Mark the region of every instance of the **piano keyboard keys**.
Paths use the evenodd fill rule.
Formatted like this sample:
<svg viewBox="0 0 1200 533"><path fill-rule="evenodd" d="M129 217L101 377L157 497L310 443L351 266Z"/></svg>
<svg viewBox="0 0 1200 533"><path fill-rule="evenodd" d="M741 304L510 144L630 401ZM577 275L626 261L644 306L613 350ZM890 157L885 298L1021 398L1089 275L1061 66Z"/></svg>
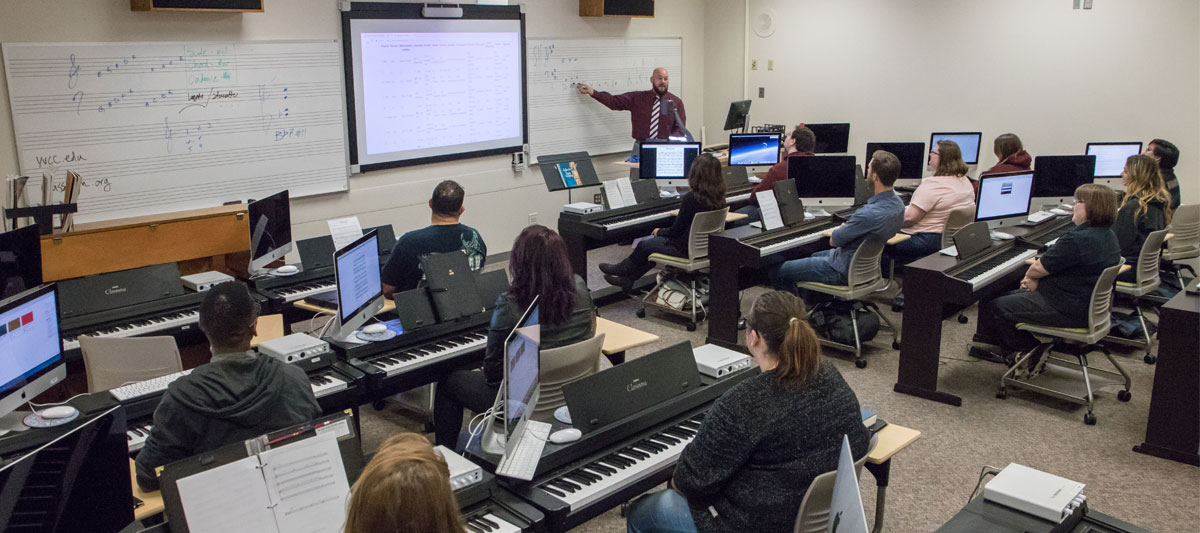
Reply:
<svg viewBox="0 0 1200 533"><path fill-rule="evenodd" d="M483 511L464 517L464 524L466 532L477 533L517 533L521 531L521 528L508 522L489 512Z"/></svg>
<svg viewBox="0 0 1200 533"><path fill-rule="evenodd" d="M955 278L969 282L973 290L977 290L981 287L1023 265L1024 261L1036 255L1036 251L1013 248L1005 251L971 266L965 270L954 275Z"/></svg>
<svg viewBox="0 0 1200 533"><path fill-rule="evenodd" d="M130 426L126 433L128 449L130 453L140 450L144 445L149 435L152 428L152 423L149 421L143 423Z"/></svg>
<svg viewBox="0 0 1200 533"><path fill-rule="evenodd" d="M336 288L336 284L333 280L329 279L275 290L276 294L283 296L286 302L291 302L300 300L312 295L328 291Z"/></svg>
<svg viewBox="0 0 1200 533"><path fill-rule="evenodd" d="M576 511L664 468L674 465L682 451L695 437L700 427L703 415L697 415L649 436L638 440L591 462L542 482L537 488L569 505L572 511Z"/></svg>
<svg viewBox="0 0 1200 533"><path fill-rule="evenodd" d="M431 342L425 345L375 357L369 358L366 362L385 372L390 376L410 368L427 364L438 359L455 355L480 348L486 347L487 337L485 329Z"/></svg>
<svg viewBox="0 0 1200 533"><path fill-rule="evenodd" d="M622 228L656 220L668 218L671 216L670 211L675 208L673 207L664 211L645 214L627 215L603 222L599 224L609 230Z"/></svg>
<svg viewBox="0 0 1200 533"><path fill-rule="evenodd" d="M347 389L349 384L339 376L331 369L325 369L312 374L308 376L314 395L319 398L326 395L339 391Z"/></svg>
<svg viewBox="0 0 1200 533"><path fill-rule="evenodd" d="M131 321L125 324L101 328L93 331L63 338L63 351L79 349L78 337L85 335L100 337L131 337L147 335L174 328L195 324L198 320L199 313L197 309L168 313L160 316Z"/></svg>

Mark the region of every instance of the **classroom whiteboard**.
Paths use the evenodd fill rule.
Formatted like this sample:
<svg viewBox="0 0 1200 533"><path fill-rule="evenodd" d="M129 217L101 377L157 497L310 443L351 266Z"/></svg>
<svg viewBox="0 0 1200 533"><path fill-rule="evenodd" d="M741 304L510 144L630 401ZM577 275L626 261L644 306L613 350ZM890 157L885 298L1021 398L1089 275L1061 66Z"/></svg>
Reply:
<svg viewBox="0 0 1200 533"><path fill-rule="evenodd" d="M287 188L293 197L348 190L348 163L340 44L335 41L274 41L270 42L4 43L3 51L21 174L33 176L52 173L57 191L62 189L67 169L82 175L83 184L76 221L83 222L215 206L227 201L260 198Z"/></svg>
<svg viewBox="0 0 1200 533"><path fill-rule="evenodd" d="M539 155L579 151L585 151L592 155L628 151L632 145L630 112L610 110L589 96L578 93L573 83L584 82L598 90L614 93L650 89L650 78L654 67L666 67L670 75L669 91L683 98L682 43L681 38L629 39L609 39L528 39L527 44L527 80L530 151L535 160ZM685 101L685 105L701 105Z"/></svg>

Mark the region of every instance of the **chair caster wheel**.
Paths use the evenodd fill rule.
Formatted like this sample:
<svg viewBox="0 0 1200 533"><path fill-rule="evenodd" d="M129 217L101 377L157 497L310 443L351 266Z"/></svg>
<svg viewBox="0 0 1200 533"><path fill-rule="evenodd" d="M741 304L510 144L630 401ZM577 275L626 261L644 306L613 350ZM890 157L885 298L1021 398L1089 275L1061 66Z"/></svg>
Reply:
<svg viewBox="0 0 1200 533"><path fill-rule="evenodd" d="M647 315L645 309L640 309L635 313L638 318L643 318Z"/></svg>
<svg viewBox="0 0 1200 533"><path fill-rule="evenodd" d="M902 347L899 341L893 341L891 345L893 349L898 350Z"/></svg>
<svg viewBox="0 0 1200 533"><path fill-rule="evenodd" d="M1145 355L1143 359L1146 364L1155 364L1156 362L1157 357L1153 355L1149 354Z"/></svg>
<svg viewBox="0 0 1200 533"><path fill-rule="evenodd" d="M903 306L901 305L892 305L891 308L893 312L899 313L903 311Z"/></svg>
<svg viewBox="0 0 1200 533"><path fill-rule="evenodd" d="M1095 425L1097 421L1096 416L1092 413L1086 413L1084 419L1085 425Z"/></svg>
<svg viewBox="0 0 1200 533"><path fill-rule="evenodd" d="M377 400L371 403L374 410L381 411L385 409L386 405L386 400Z"/></svg>
<svg viewBox="0 0 1200 533"><path fill-rule="evenodd" d="M996 392L995 397L999 399L1006 399L1008 395L1006 390L1002 389Z"/></svg>
<svg viewBox="0 0 1200 533"><path fill-rule="evenodd" d="M1117 395L1118 401L1126 402L1130 401L1131 397L1131 393L1127 390L1120 390Z"/></svg>
<svg viewBox="0 0 1200 533"><path fill-rule="evenodd" d="M688 323L686 326L687 331L692 332L692 331L696 331L697 327L698 326L694 323Z"/></svg>
<svg viewBox="0 0 1200 533"><path fill-rule="evenodd" d="M956 318L960 324L964 324L968 323L969 319L964 315L960 315Z"/></svg>
<svg viewBox="0 0 1200 533"><path fill-rule="evenodd" d="M867 361L862 359L859 359L855 361L855 366L860 369L867 367Z"/></svg>

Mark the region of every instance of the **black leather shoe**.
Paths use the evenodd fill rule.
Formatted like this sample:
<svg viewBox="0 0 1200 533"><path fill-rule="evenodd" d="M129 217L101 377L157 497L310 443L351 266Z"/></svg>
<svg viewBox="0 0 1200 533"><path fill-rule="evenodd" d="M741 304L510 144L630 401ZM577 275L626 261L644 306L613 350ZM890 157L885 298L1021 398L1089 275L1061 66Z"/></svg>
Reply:
<svg viewBox="0 0 1200 533"><path fill-rule="evenodd" d="M609 274L605 274L604 277L605 281L614 286L620 287L623 291L628 293L632 291L634 280L629 278L622 277Z"/></svg>
<svg viewBox="0 0 1200 533"><path fill-rule="evenodd" d="M601 272L607 275L619 275L619 264L607 263L600 263L599 268Z"/></svg>

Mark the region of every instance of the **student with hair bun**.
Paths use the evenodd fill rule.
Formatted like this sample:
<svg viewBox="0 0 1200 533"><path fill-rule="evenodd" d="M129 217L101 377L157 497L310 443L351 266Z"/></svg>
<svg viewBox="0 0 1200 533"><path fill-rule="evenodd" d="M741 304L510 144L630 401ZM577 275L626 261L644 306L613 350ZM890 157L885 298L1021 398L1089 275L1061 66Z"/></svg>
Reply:
<svg viewBox="0 0 1200 533"><path fill-rule="evenodd" d="M351 489L344 533L390 533L394 532L461 533L464 529L460 520L459 509L450 487L448 465L423 436L413 433L403 433L390 436L371 460Z"/></svg>
<svg viewBox="0 0 1200 533"><path fill-rule="evenodd" d="M836 469L844 434L848 437L855 459L867 454L870 437L862 422L857 397L831 363L822 360L818 338L808 323L803 300L789 292L771 291L757 298L749 315L746 345L762 373L744 380L718 399L707 413L695 439L684 449L674 473L674 488L650 494L634 502L628 513L627 530L631 532L660 531L791 531L802 499L814 477Z"/></svg>

